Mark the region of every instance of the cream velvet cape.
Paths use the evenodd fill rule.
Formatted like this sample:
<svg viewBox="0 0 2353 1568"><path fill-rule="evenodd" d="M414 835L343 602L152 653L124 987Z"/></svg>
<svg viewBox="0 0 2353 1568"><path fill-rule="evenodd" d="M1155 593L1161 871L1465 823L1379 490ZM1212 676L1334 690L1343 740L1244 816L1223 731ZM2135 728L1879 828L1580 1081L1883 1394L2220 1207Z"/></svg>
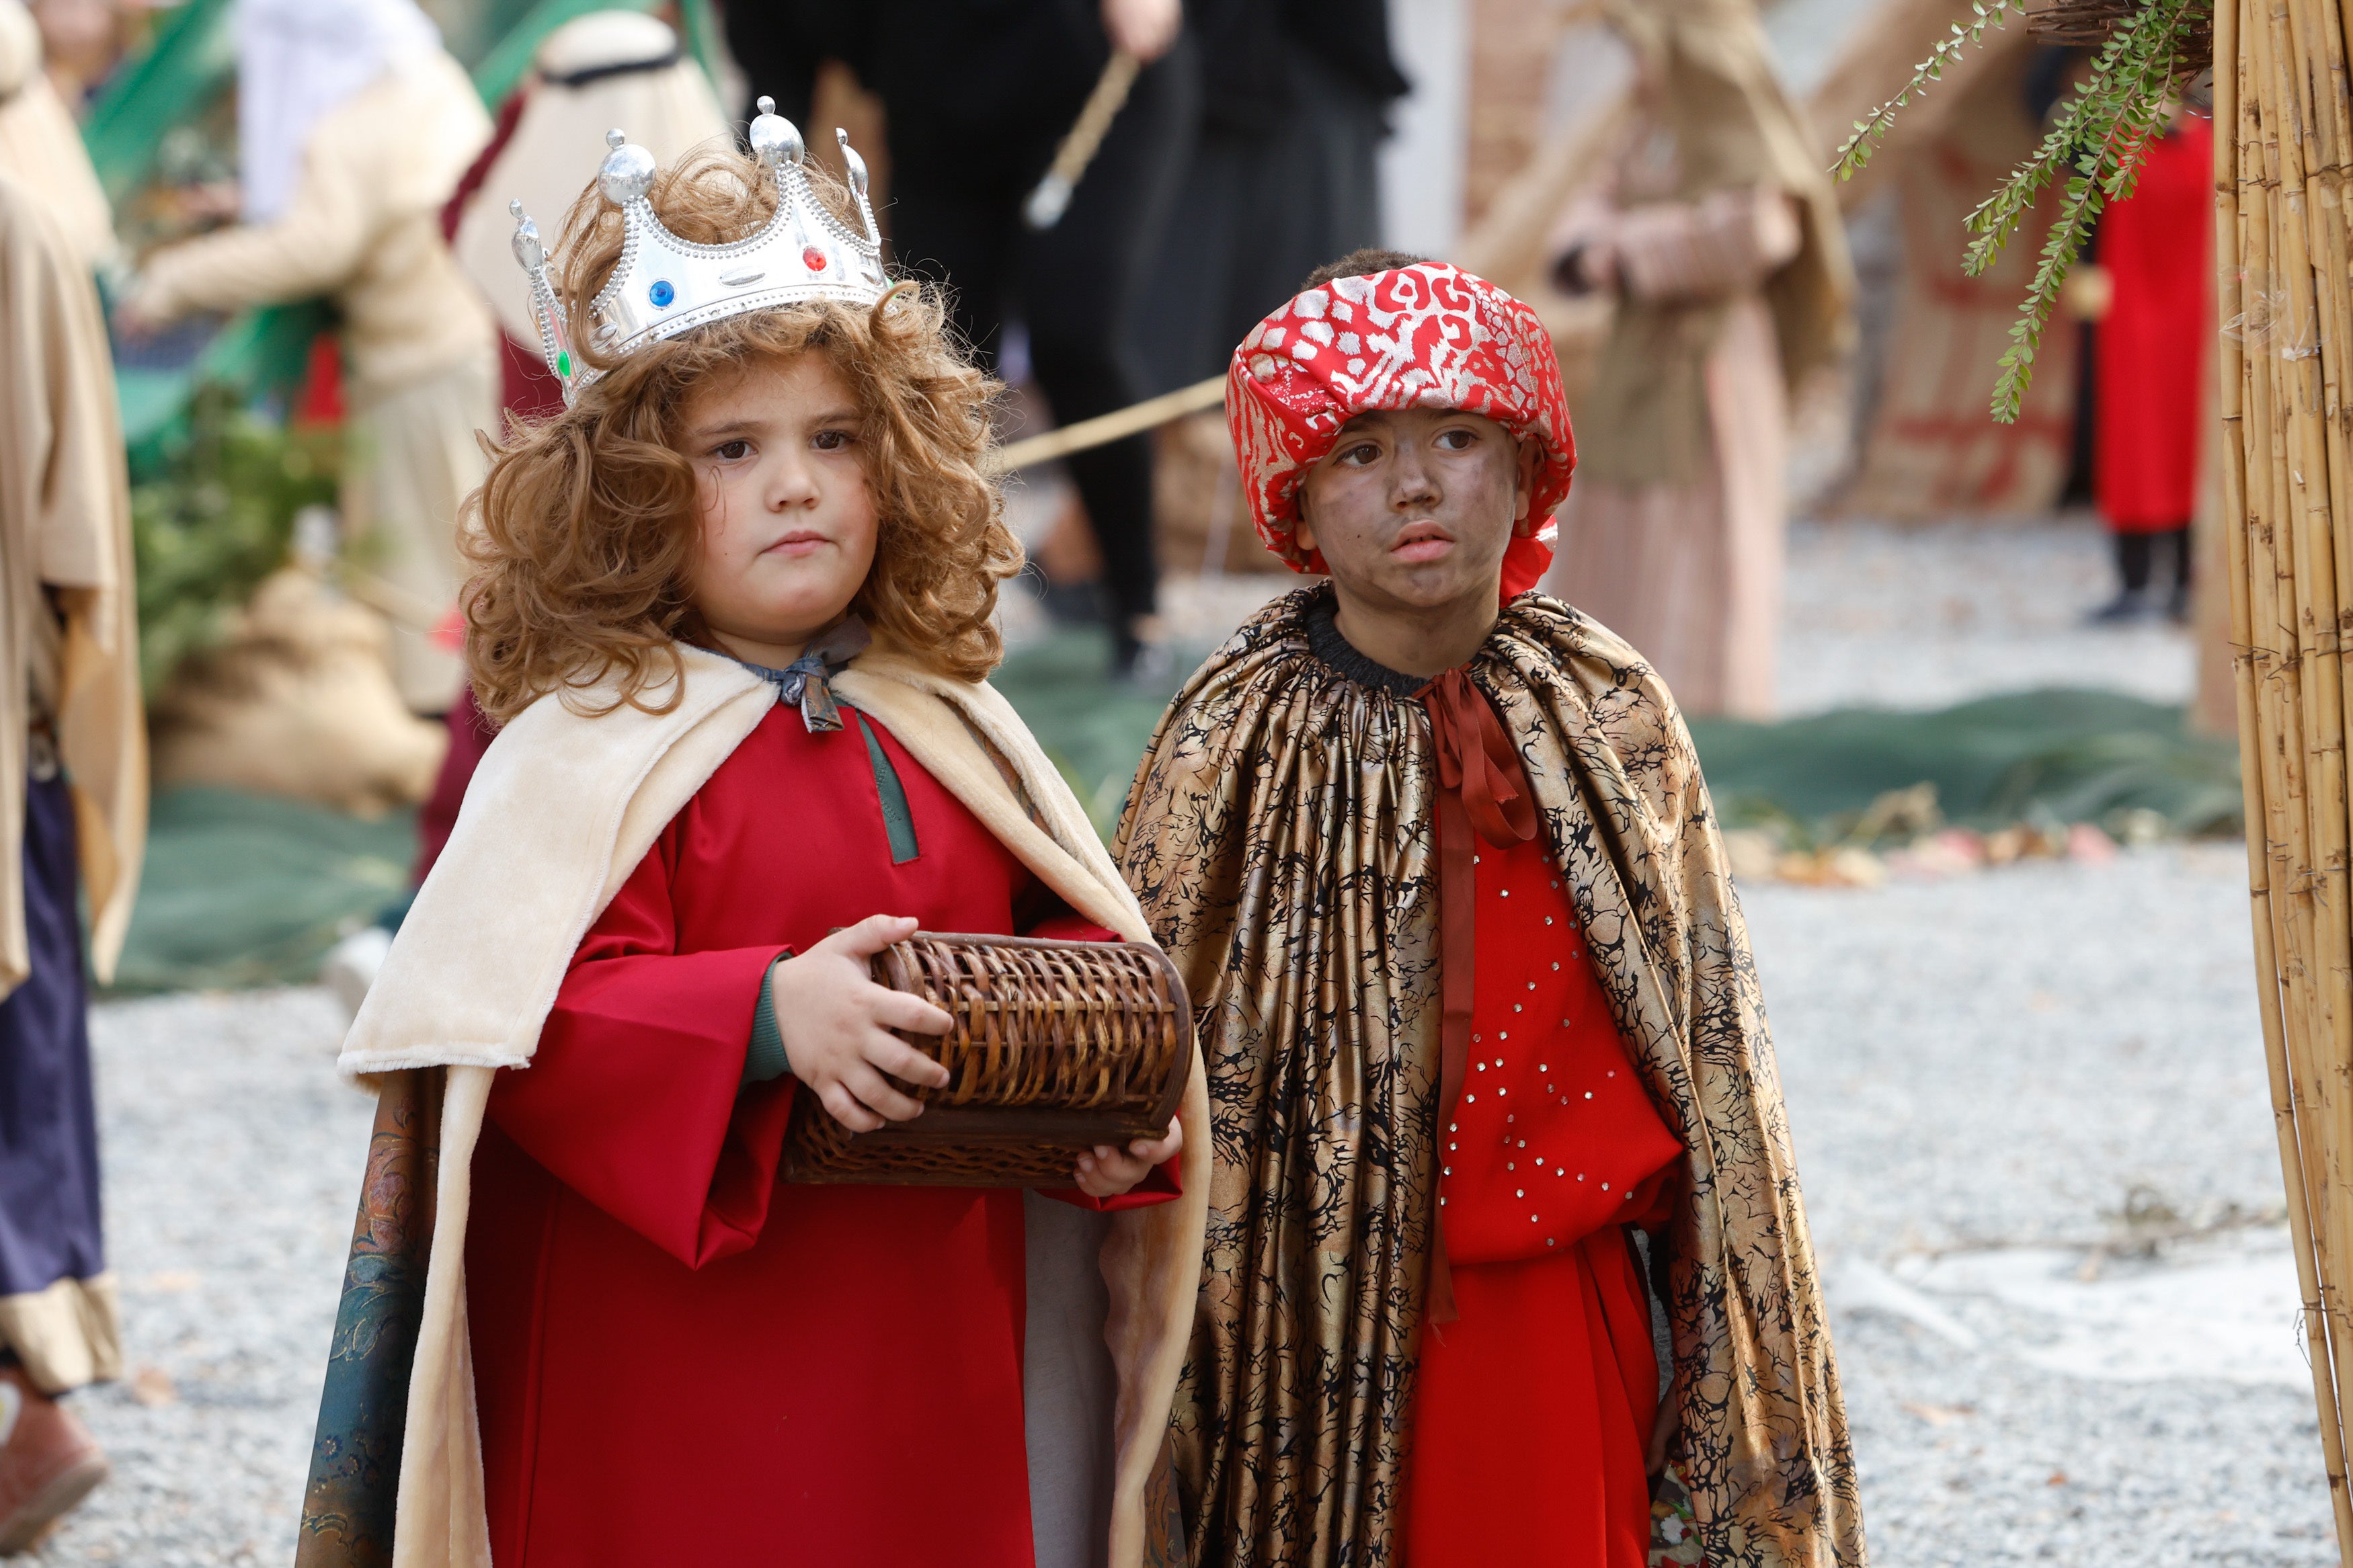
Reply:
<svg viewBox="0 0 2353 1568"><path fill-rule="evenodd" d="M673 817L776 702L775 688L729 659L686 648L682 693L667 714L627 707L589 718L554 696L538 700L500 732L474 777L448 844L425 883L346 1041L340 1066L353 1076L446 1067L435 1223L402 1451L394 1554L395 1568L487 1568L491 1562L463 1273L471 1156L495 1070L526 1068L579 941ZM1140 912L1081 808L1012 708L989 686L940 677L911 658L878 647L833 679L836 696L880 720L928 772L1077 912L1135 942L1152 941ZM1187 1130L1180 1200L1110 1216L1100 1260L1110 1300L1104 1332L1117 1382L1108 1561L1118 1568L1144 1561L1145 1488L1161 1462L1173 1394L1188 1337L1202 1253L1208 1175L1206 1082L1197 1055L1182 1112ZM589 690L579 707L601 706L612 693Z"/></svg>

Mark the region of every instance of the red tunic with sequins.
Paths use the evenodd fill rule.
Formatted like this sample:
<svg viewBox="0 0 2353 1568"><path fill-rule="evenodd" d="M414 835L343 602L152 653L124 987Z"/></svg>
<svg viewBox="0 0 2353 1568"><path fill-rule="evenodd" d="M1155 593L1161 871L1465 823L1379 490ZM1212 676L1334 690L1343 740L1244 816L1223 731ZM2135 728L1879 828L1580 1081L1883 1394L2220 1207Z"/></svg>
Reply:
<svg viewBox="0 0 2353 1568"><path fill-rule="evenodd" d="M1539 836L1507 850L1479 842L1475 868L1476 976L1470 1054L1461 1096L1442 1131L1440 1210L1459 1320L1423 1331L1405 1519L1407 1568L1642 1568L1651 1510L1644 1460L1655 1415L1658 1373L1647 1298L1637 1273L1625 1226L1662 1220L1660 1195L1682 1151L1631 1068L1590 963L1568 893Z"/></svg>

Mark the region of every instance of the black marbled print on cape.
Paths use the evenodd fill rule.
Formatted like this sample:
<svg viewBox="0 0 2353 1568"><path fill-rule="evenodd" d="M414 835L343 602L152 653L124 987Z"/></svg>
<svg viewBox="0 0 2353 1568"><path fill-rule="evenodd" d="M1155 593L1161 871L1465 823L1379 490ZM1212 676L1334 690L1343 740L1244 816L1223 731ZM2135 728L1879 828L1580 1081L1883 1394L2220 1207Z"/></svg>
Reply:
<svg viewBox="0 0 2353 1568"><path fill-rule="evenodd" d="M1174 1415L1181 1502L1193 1562L1219 1568L1369 1568L1393 1563L1431 1220L1440 1009L1431 744L1419 704L1316 657L1307 632L1313 586L1271 605L1196 674L1164 718L1133 787L1114 854L1194 996L1212 1106L1212 1191L1202 1303ZM1746 933L1691 742L1664 689L1632 650L1570 607L1535 593L1514 599L1471 668L1517 745L1623 1034L1662 1111L1690 1148L1688 1194L1675 1219L1670 1289L1683 1455L1709 1562L1722 1568L1862 1568L1865 1552L1836 1374Z"/></svg>

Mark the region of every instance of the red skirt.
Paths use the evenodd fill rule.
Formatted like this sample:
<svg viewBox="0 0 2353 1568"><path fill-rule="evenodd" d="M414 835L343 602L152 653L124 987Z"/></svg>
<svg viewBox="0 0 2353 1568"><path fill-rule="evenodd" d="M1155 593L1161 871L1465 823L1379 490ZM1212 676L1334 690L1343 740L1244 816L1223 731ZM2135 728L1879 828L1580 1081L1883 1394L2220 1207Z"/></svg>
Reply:
<svg viewBox="0 0 2353 1568"><path fill-rule="evenodd" d="M1589 1235L1565 1257L1452 1267L1458 1321L1424 1329L1414 1409L1413 1458L1407 1475L1404 1568L1644 1568L1651 1524L1646 1458L1657 1409L1657 1368L1647 1300L1623 1228L1613 1224Z"/></svg>

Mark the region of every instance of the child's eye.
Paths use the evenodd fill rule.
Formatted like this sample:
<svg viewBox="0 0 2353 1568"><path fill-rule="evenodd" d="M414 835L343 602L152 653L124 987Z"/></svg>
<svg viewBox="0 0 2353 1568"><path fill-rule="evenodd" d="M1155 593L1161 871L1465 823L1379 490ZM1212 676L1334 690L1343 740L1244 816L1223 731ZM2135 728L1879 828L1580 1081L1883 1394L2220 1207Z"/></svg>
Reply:
<svg viewBox="0 0 2353 1568"><path fill-rule="evenodd" d="M1458 428L1441 432L1438 438L1440 444L1444 449L1455 451L1464 450L1473 444L1475 437L1472 432L1467 429Z"/></svg>
<svg viewBox="0 0 2353 1568"><path fill-rule="evenodd" d="M818 432L813 437L813 444L819 451L836 451L845 449L854 444L855 437L853 432L841 429L829 429Z"/></svg>
<svg viewBox="0 0 2353 1568"><path fill-rule="evenodd" d="M1363 465L1377 460L1380 449L1373 443L1363 443L1346 448L1342 452L1338 460L1343 463Z"/></svg>
<svg viewBox="0 0 2353 1568"><path fill-rule="evenodd" d="M721 444L713 448L711 455L723 461L737 461L749 455L751 449L749 440L743 438L735 438Z"/></svg>

